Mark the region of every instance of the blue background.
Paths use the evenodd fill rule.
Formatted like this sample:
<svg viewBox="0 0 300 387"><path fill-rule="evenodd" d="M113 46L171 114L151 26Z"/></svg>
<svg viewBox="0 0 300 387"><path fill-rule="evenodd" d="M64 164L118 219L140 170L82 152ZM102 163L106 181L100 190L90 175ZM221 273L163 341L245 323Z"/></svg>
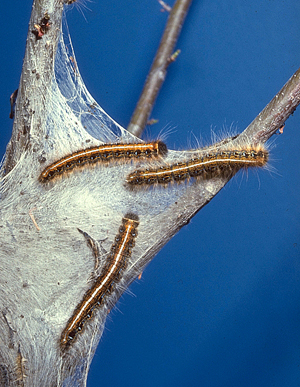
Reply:
<svg viewBox="0 0 300 387"><path fill-rule="evenodd" d="M243 175L239 173L199 214L170 241L143 273L142 280L134 283L130 289L137 297L125 294L110 315L88 378L88 386L138 386L267 387L300 387L300 223L299 219L300 157L300 113L299 108L287 122L282 135L276 137L271 150L273 173L264 170ZM263 108L300 65L300 0L254 0L250 2L219 0L195 0L192 6L177 47L182 51L177 61L170 66L166 82L156 104L152 116L159 119L159 123L147 131L147 138L156 138L161 130L173 129L166 141L169 148L180 149L187 148L195 136L210 142L211 127L217 132L232 127L241 132ZM79 68L90 92L105 110L123 126L127 126L168 16L155 0L100 0L86 4L91 11L70 6L67 16ZM1 104L1 151L3 155L11 133L12 122L9 118L9 96L18 86L31 7L30 1L1 2Z"/></svg>

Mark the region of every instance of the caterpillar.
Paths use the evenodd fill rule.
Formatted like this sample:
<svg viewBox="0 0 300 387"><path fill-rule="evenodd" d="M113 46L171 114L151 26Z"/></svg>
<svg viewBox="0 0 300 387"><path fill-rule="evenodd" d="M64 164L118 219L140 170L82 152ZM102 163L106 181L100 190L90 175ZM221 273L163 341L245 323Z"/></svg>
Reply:
<svg viewBox="0 0 300 387"><path fill-rule="evenodd" d="M51 164L43 170L39 177L39 181L42 183L46 183L56 177L74 169L82 167L87 164L104 163L108 163L122 159L132 160L136 160L140 158L156 158L165 156L167 153L167 146L161 141L154 141L156 142L144 143L128 143L106 144L95 147L93 147L70 154Z"/></svg>
<svg viewBox="0 0 300 387"><path fill-rule="evenodd" d="M171 165L134 171L127 176L126 181L131 187L138 186L160 184L166 185L172 182L180 183L191 178L196 178L201 177L205 178L214 177L224 173L229 173L237 170L241 168L256 167L262 167L268 162L268 151L261 145L243 149L230 149L207 153L197 157L197 156L186 161L176 163Z"/></svg>
<svg viewBox="0 0 300 387"><path fill-rule="evenodd" d="M122 220L122 224L119 229L119 233L115 238L115 242L112 246L106 264L98 278L95 281L92 287L87 291L82 300L76 308L73 314L62 333L60 341L61 347L64 348L74 341L78 332L82 331L85 323L92 315L95 308L104 304L106 296L112 292L115 284L119 281L122 273L127 264L128 259L131 255L131 251L135 244L135 240L137 236L137 228L139 224L138 215L127 213Z"/></svg>

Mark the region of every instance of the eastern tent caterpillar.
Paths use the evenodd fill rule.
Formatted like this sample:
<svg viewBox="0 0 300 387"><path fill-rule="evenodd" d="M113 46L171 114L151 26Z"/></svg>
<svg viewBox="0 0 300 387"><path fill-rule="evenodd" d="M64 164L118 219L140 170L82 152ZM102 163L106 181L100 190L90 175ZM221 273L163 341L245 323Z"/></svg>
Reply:
<svg viewBox="0 0 300 387"><path fill-rule="evenodd" d="M130 160L148 157L150 158L163 156L167 154L167 147L161 140L149 143L128 143L106 144L95 147L93 147L70 154L51 164L43 170L39 178L39 179L43 184L53 179L54 177L77 168L81 167L86 164L103 163L107 163L112 161L116 161L120 159L126 159Z"/></svg>
<svg viewBox="0 0 300 387"><path fill-rule="evenodd" d="M62 333L60 341L61 346L64 347L72 342L75 338L78 332L82 330L85 323L92 315L94 309L104 303L105 296L112 292L115 283L119 281L122 270L126 267L127 261L131 255L131 251L135 244L135 238L137 237L138 217L134 214L128 213L122 220L122 224L119 229L119 233L115 238L115 243L112 245L110 253L107 259L107 263L91 288L87 291L82 300L76 308L73 314Z"/></svg>
<svg viewBox="0 0 300 387"><path fill-rule="evenodd" d="M261 167L267 164L268 158L268 151L260 145L242 149L234 149L211 152L192 158L188 160L167 166L163 166L155 168L134 171L127 176L126 181L130 186L137 186L159 184L166 184L173 182L179 183L189 179L201 177L206 178L218 176L222 173L231 173L241 168L256 167Z"/></svg>

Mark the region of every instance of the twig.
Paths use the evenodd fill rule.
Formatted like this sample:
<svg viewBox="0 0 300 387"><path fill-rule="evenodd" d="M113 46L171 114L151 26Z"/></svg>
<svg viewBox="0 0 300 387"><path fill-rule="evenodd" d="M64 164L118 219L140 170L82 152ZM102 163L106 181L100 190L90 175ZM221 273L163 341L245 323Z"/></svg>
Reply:
<svg viewBox="0 0 300 387"><path fill-rule="evenodd" d="M285 122L298 106L300 102L300 69L298 69L277 94L244 131L239 137L240 141L243 137L252 138L252 142L265 142L278 130L283 127Z"/></svg>
<svg viewBox="0 0 300 387"><path fill-rule="evenodd" d="M166 27L153 63L149 73L141 95L127 129L133 134L138 137L140 137L148 120L160 89L165 79L168 66L173 61L169 59L173 55L174 48L192 0L177 0L170 13Z"/></svg>
<svg viewBox="0 0 300 387"><path fill-rule="evenodd" d="M37 230L38 231L40 231L40 229L37 223L33 214L33 211L36 210L36 207L33 208L29 210L29 215L33 223Z"/></svg>
<svg viewBox="0 0 300 387"><path fill-rule="evenodd" d="M172 8L167 4L163 1L162 0L158 0L158 1L161 5L163 9L161 10L164 11L171 12Z"/></svg>

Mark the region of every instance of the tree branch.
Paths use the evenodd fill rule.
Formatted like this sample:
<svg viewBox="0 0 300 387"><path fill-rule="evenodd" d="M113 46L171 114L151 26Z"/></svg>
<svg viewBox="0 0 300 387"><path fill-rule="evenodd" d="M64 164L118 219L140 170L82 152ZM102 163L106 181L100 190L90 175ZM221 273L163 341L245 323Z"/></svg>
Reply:
<svg viewBox="0 0 300 387"><path fill-rule="evenodd" d="M288 81L263 110L244 131L240 137L241 142L246 138L250 138L254 143L265 142L279 129L284 126L285 122L291 114L293 114L300 102L300 69L298 69Z"/></svg>
<svg viewBox="0 0 300 387"><path fill-rule="evenodd" d="M174 48L178 39L180 32L192 0L177 0L172 8L157 52L150 70L141 95L134 111L127 129L131 133L138 137L140 137L146 125L161 87L165 79L168 67L172 61L171 57L174 51Z"/></svg>

